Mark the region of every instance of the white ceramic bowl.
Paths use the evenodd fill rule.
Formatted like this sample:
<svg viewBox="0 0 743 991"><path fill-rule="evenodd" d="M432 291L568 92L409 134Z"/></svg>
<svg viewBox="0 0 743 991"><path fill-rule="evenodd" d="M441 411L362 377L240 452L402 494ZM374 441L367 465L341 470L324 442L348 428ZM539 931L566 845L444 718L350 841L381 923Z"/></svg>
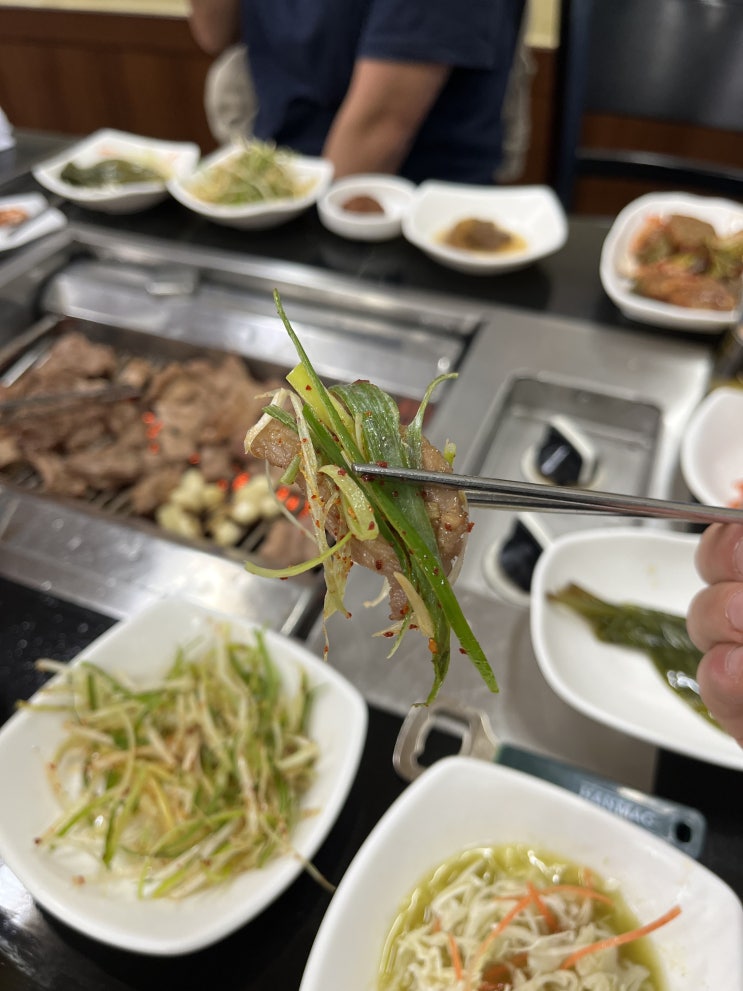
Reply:
<svg viewBox="0 0 743 991"><path fill-rule="evenodd" d="M699 536L637 526L589 530L558 536L542 553L533 574L530 617L532 641L538 664L548 683L563 700L596 721L653 744L713 764L743 770L743 751L734 740L696 713L665 684L648 657L641 652L600 642L580 616L547 601L547 595L574 581L601 598L615 602L627 602L684 616L692 598L703 585L693 563Z"/></svg>
<svg viewBox="0 0 743 991"><path fill-rule="evenodd" d="M65 923L105 943L141 953L172 955L193 951L219 940L255 916L289 886L303 868L299 858L289 854L274 859L263 869L241 873L232 882L177 900L136 898L135 880L108 887L94 881L76 886L71 879L92 865L84 852L63 857L36 849L34 840L60 813L43 768L63 736L62 715L21 710L0 729L0 794L6 797L0 808L0 855L38 903ZM317 812L298 824L291 840L301 857L311 859L331 829L355 777L366 734L367 708L358 691L329 666L295 641L267 630L266 643L282 676L290 682L303 667L317 691L308 731L321 748L314 782L302 800L304 806ZM111 672L125 672L132 680L153 683L172 665L178 646L211 629L214 620L228 623L232 638L252 642L255 624L207 610L184 599L164 599L130 621L120 623L95 641L73 664L86 659Z"/></svg>
<svg viewBox="0 0 743 991"><path fill-rule="evenodd" d="M680 463L683 477L692 494L701 503L714 506L729 506L743 499L743 433L739 428L743 420L743 389L722 387L712 391L699 405L691 418L682 440Z"/></svg>
<svg viewBox="0 0 743 991"><path fill-rule="evenodd" d="M8 209L19 209L27 214L28 220L16 229L0 225L0 252L10 250L64 227L67 222L65 215L58 209L50 207L47 198L37 192L30 194L0 198L0 211Z"/></svg>
<svg viewBox="0 0 743 991"><path fill-rule="evenodd" d="M370 241L388 240L401 234L403 216L409 207L416 187L412 182L396 176L367 174L344 177L333 183L318 203L318 211L321 221L327 229L343 237L355 240ZM362 195L372 197L383 207L383 213L359 213L344 209L344 204L353 197Z"/></svg>
<svg viewBox="0 0 743 991"><path fill-rule="evenodd" d="M159 140L110 129L102 129L77 144L32 169L35 179L48 190L86 208L113 214L134 213L151 207L168 197L166 181L177 175L190 173L199 160L200 150L197 145L189 142L176 142ZM88 168L106 158L130 158L161 171L166 178L161 182L130 183L95 189L80 188L61 180L60 174L69 161Z"/></svg>
<svg viewBox="0 0 743 991"><path fill-rule="evenodd" d="M523 843L560 855L617 882L632 912L642 922L650 922L678 903L682 914L650 936L666 979L665 991L714 991L717 987L735 991L743 989L743 907L734 892L720 879L676 848L645 830L555 786L515 770L471 758L451 757L434 764L401 795L372 831L344 875L320 927L305 969L299 991L326 991L331 988L352 988L356 991L374 991L385 938L403 900L428 872L460 851L473 846Z"/></svg>
<svg viewBox="0 0 743 991"><path fill-rule="evenodd" d="M649 217L679 214L696 217L712 224L719 235L728 235L743 228L743 205L728 200L680 193L660 193L642 196L625 207L618 215L603 244L600 262L600 277L605 291L624 315L639 322L656 326L692 332L718 333L736 321L739 310L723 312L682 307L642 297L631 291L630 273L633 267L630 255L631 244Z"/></svg>
<svg viewBox="0 0 743 991"><path fill-rule="evenodd" d="M240 229L262 230L276 227L298 216L315 204L328 188L333 176L333 165L329 160L310 156L295 155L292 159L290 168L299 182L306 183L308 188L302 195L243 205L229 205L208 203L195 196L189 188L189 180L194 176L177 176L167 186L173 197L189 209L219 224ZM225 146L202 160L196 171L223 163L239 153L240 149L234 146Z"/></svg>
<svg viewBox="0 0 743 991"><path fill-rule="evenodd" d="M567 220L559 200L550 188L542 186L502 187L484 187L427 180L419 186L403 222L403 233L406 238L436 261L450 268L470 274L495 274L525 267L539 259L557 251L565 244L568 232ZM490 221L523 239L526 245L521 249L498 252L476 252L451 247L441 242L444 235L456 222L469 218Z"/></svg>

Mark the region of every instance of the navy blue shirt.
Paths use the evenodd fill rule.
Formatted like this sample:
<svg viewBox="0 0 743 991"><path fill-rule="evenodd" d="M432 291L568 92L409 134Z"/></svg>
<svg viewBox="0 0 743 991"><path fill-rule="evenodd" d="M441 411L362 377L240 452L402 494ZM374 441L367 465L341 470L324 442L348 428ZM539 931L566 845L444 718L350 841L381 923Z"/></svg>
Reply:
<svg viewBox="0 0 743 991"><path fill-rule="evenodd" d="M451 74L419 132L400 173L418 183L426 178L489 184L501 159L502 125L499 117L522 16L524 0L242 0L242 29L258 100L255 134L309 155L318 155L349 84L357 57L410 62L432 62L452 66Z"/></svg>

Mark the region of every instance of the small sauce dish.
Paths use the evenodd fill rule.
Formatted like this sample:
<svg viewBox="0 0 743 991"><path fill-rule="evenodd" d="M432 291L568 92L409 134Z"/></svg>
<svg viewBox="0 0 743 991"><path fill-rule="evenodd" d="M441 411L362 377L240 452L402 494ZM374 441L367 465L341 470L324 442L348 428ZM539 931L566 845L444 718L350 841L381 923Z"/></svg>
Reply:
<svg viewBox="0 0 743 991"><path fill-rule="evenodd" d="M321 221L328 230L348 239L368 241L380 241L395 238L401 234L403 218L412 200L416 187L412 182L396 176L381 174L362 174L344 177L333 183L318 203L318 211Z"/></svg>

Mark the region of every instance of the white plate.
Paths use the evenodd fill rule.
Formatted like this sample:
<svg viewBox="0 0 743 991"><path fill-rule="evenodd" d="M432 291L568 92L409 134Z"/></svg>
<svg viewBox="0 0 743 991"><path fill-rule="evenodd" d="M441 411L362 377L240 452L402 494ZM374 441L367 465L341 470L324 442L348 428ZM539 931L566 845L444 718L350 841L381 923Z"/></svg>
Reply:
<svg viewBox="0 0 743 991"><path fill-rule="evenodd" d="M333 166L329 160L310 156L295 155L291 162L291 169L299 182L309 182L308 191L300 196L237 206L207 203L193 195L188 186L189 176L177 176L167 186L174 198L191 210L221 225L243 229L259 230L273 228L290 220L309 209L324 193L332 180ZM202 159L197 171L226 161L239 152L239 148L227 146Z"/></svg>
<svg viewBox="0 0 743 991"><path fill-rule="evenodd" d="M630 248L635 238L649 217L675 214L692 216L711 223L719 235L728 235L743 228L743 205L728 200L677 193L661 193L642 196L625 207L618 215L603 244L600 262L600 276L605 291L625 316L640 322L660 327L699 332L717 333L736 321L738 310L724 312L687 308L644 298L632 292L630 280L625 273L631 270Z"/></svg>
<svg viewBox="0 0 743 991"><path fill-rule="evenodd" d="M63 735L61 717L22 710L14 715L0 731L0 794L5 796L0 813L0 855L40 905L69 925L102 942L143 953L170 955L193 951L217 941L255 916L288 887L303 869L299 859L290 855L275 859L263 869L243 873L227 884L173 902L166 899L139 900L134 890L106 890L102 884L73 885L71 875L82 872L89 861L74 862L36 849L33 840L60 813L45 776L44 765ZM321 750L316 779L302 803L320 812L297 825L292 842L303 858L311 859L333 825L355 777L366 734L367 710L361 695L341 676L295 641L267 630L266 641L278 668L289 678L299 665L307 671L313 684L319 687L309 729ZM118 624L93 643L81 657L111 671L126 671L131 678L156 681L172 663L178 645L209 629L214 617L229 622L232 637L250 641L256 624L233 617L225 617L184 600L166 598L132 620Z"/></svg>
<svg viewBox="0 0 743 991"><path fill-rule="evenodd" d="M698 536L638 527L582 531L557 537L541 554L533 576L531 602L531 634L538 665L552 689L570 705L601 723L669 750L718 765L743 770L743 751L732 738L695 713L664 684L648 657L637 651L600 642L582 618L547 601L546 595L573 581L605 600L632 603L684 615L693 596L704 585L695 570L694 557Z"/></svg>
<svg viewBox="0 0 743 991"><path fill-rule="evenodd" d="M743 390L723 387L714 390L699 405L691 418L682 440L680 461L683 477L692 494L700 503L716 506L729 506L742 498L740 486L743 482L743 432L739 429L743 419Z"/></svg>
<svg viewBox="0 0 743 991"><path fill-rule="evenodd" d="M674 847L645 830L555 786L514 770L471 758L451 757L434 764L401 795L372 831L344 875L320 927L306 966L299 991L327 991L332 988L374 991L385 938L402 901L429 871L468 846L526 843L590 867L607 879L616 879L632 913L646 923L679 903L682 914L650 936L666 977L666 991L740 991L743 986L743 907L734 892L712 873Z"/></svg>
<svg viewBox="0 0 743 991"><path fill-rule="evenodd" d="M134 213L148 208L168 197L166 181L134 183L95 189L79 188L61 180L60 175L66 164L72 161L83 167L89 167L106 158L130 158L159 170L168 178L191 171L199 160L200 150L195 143L163 141L110 129L103 129L34 168L33 175L39 183L52 192L89 209L114 214Z"/></svg>
<svg viewBox="0 0 743 991"><path fill-rule="evenodd" d="M375 242L393 238L401 234L403 216L409 208L416 187L412 182L399 177L388 175L363 174L345 177L336 181L318 202L318 211L322 224L332 232L349 239ZM343 204L353 196L369 196L377 200L385 211L379 214L367 213L357 213L344 209Z"/></svg>
<svg viewBox="0 0 743 991"><path fill-rule="evenodd" d="M522 268L560 249L567 239L568 229L566 217L559 201L553 191L546 186L486 187L427 180L419 186L403 222L403 234L411 242L435 260L450 268L470 274L493 274ZM510 232L522 236L527 246L518 251L480 253L449 247L440 240L455 223L468 218L490 221Z"/></svg>
<svg viewBox="0 0 743 991"><path fill-rule="evenodd" d="M64 227L67 222L65 215L56 208L50 208L47 200L42 194L34 193L26 195L0 198L0 211L7 209L20 209L25 211L30 219L16 231L0 226L0 252L10 250Z"/></svg>

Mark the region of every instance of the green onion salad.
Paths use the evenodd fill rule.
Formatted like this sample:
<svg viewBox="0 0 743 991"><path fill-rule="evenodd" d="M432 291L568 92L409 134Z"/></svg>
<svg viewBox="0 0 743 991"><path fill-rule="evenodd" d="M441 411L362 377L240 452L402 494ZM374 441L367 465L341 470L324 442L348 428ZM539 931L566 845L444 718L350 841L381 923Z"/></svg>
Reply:
<svg viewBox="0 0 743 991"><path fill-rule="evenodd" d="M298 197L306 191L305 184L299 182L292 167L293 152L284 148L278 148L270 142L251 141L240 143L233 154L218 162L198 170L188 183L189 191L200 200L215 204L237 206Z"/></svg>
<svg viewBox="0 0 743 991"><path fill-rule="evenodd" d="M222 624L215 624L213 635L203 636L180 648L160 684L145 688L133 687L88 661L69 666L53 661L39 661L39 668L59 673L25 709L66 713L65 736L47 767L51 785L64 808L60 816L35 842L41 847L84 850L98 866L96 880L133 880L141 898L180 897L227 881L240 872L262 867L279 854L292 853L291 833L304 813L299 804L313 778L319 748L306 732L312 697L306 673L300 669L298 684L290 691L285 685L259 630L253 643L235 642Z"/></svg>
<svg viewBox="0 0 743 991"><path fill-rule="evenodd" d="M369 381L324 387L287 318L277 291L274 295L277 310L298 354L300 363L286 376L291 389L276 390L261 419L246 433L246 451L250 451L260 433L275 420L297 437L297 452L284 472L281 482L294 483L301 474L312 519L312 535L318 546L318 555L301 564L283 569L269 569L249 561L245 568L258 575L285 578L322 565L326 582L323 622L336 612L349 616L343 598L354 546L349 542L383 541L393 549L399 566L393 575L408 600L402 618L382 634L394 637L393 654L407 630L417 629L427 638L433 665L433 682L426 702L435 699L450 664L452 631L458 639L461 652L469 657L492 692L498 690L493 671L463 613L449 581L426 505L417 487L395 482L394 487L354 474L351 463L375 462L413 468L422 468L423 416L435 388L452 374L440 376L431 383L412 422L403 428L395 400ZM453 446L448 445L444 455L450 465L454 457ZM336 537L328 539L329 529Z"/></svg>

